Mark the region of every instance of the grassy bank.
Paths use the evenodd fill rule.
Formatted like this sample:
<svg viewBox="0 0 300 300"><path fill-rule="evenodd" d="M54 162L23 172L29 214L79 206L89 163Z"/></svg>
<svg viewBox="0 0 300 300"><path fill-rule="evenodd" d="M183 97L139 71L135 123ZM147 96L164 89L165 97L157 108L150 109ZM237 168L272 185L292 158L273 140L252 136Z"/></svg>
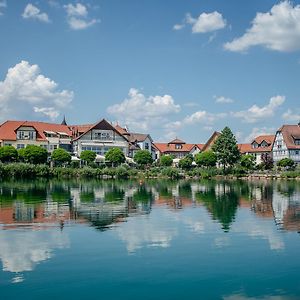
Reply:
<svg viewBox="0 0 300 300"><path fill-rule="evenodd" d="M240 169L236 169L227 170L225 174L222 169L214 168L194 168L190 170L184 170L179 168L169 167L153 167L143 170L129 167L125 165L113 168L111 167L94 167L86 166L81 168L69 167L56 167L52 168L44 164L39 164L35 165L26 163L11 163L7 164L0 164L0 178L4 179L11 178L92 178L144 178L169 178L173 179L186 178L201 178L206 179L218 177L231 177L238 178L251 176L255 177L265 176L277 178L300 178L300 170L290 171L283 172L279 174L275 172L261 173L250 172Z"/></svg>

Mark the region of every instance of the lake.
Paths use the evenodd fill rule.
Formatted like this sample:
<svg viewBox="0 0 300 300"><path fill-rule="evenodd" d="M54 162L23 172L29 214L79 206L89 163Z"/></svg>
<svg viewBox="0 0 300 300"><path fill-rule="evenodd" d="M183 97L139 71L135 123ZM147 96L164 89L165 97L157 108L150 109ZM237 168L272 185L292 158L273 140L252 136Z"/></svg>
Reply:
<svg viewBox="0 0 300 300"><path fill-rule="evenodd" d="M224 299L228 300L261 299L265 300L300 299L300 181L166 181L162 180L136 181L81 181L37 180L33 181L8 181L0 183L0 294L1 299L131 299Z"/></svg>

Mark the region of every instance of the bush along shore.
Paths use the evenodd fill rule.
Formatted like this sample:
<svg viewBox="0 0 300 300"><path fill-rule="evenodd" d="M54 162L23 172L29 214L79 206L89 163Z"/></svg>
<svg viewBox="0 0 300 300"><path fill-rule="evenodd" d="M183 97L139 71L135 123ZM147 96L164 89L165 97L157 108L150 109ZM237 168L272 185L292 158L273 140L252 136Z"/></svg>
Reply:
<svg viewBox="0 0 300 300"><path fill-rule="evenodd" d="M71 178L88 178L109 179L114 178L118 179L135 178L167 178L176 179L185 178L189 179L193 178L196 179L201 178L205 179L214 178L249 178L247 179L256 178L287 178L285 179L300 178L300 170L278 172L272 171L248 171L237 168L228 169L224 172L222 168L211 167L209 168L200 168L196 167L192 169L188 170L170 166L166 167L150 167L141 169L129 166L125 164L115 167L108 167L104 166L100 167L93 166L73 167L69 166L61 167L51 167L45 164L39 164L21 163L0 163L0 179L19 178Z"/></svg>
<svg viewBox="0 0 300 300"><path fill-rule="evenodd" d="M18 150L11 146L6 146L0 147L0 178L29 178L42 177L49 178L53 177L60 178L160 178L169 178L173 179L182 178L212 178L216 177L237 178L251 178L255 177L264 178L300 178L300 168L289 158L284 158L275 165L271 156L268 152L261 155L261 163L257 166L255 157L252 155L241 155L237 146L236 139L229 128L225 127L210 149L199 153L194 156L189 154L179 160L177 159L176 167L173 166L175 161L173 155L164 155L160 157L158 161L153 161L151 153L147 150L140 150L135 153L130 167L126 162L125 156L121 149L117 148L111 148L105 155L105 161L100 164L95 163L97 153L87 150L81 152L80 159L72 160L71 154L62 148L55 149L50 156L46 149L35 145L29 145L26 147Z"/></svg>

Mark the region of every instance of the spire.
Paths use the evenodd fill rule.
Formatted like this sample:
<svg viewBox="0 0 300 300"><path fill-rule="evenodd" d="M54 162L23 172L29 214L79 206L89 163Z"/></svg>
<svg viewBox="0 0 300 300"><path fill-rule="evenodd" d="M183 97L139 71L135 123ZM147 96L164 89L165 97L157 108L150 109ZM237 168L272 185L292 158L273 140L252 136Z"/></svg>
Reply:
<svg viewBox="0 0 300 300"><path fill-rule="evenodd" d="M65 114L62 122L61 125L67 125L65 117Z"/></svg>

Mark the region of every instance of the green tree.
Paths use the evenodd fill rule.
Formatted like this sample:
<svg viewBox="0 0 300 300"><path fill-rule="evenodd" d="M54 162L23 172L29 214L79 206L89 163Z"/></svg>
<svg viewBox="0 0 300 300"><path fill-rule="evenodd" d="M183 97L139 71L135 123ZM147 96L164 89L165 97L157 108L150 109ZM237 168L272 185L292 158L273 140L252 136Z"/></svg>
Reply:
<svg viewBox="0 0 300 300"><path fill-rule="evenodd" d="M120 148L112 148L108 150L108 151L105 155L105 161L107 161L111 162L113 166L118 165L125 162L125 156L123 152Z"/></svg>
<svg viewBox="0 0 300 300"><path fill-rule="evenodd" d="M289 169L293 169L295 166L295 164L293 160L289 158L285 158L281 159L279 162L278 160L277 166Z"/></svg>
<svg viewBox="0 0 300 300"><path fill-rule="evenodd" d="M161 166L171 166L173 162L173 157L170 155L163 155L162 157L161 155L159 162Z"/></svg>
<svg viewBox="0 0 300 300"><path fill-rule="evenodd" d="M178 166L183 169L188 170L192 167L192 165L193 159L190 157L183 157L185 158L180 159Z"/></svg>
<svg viewBox="0 0 300 300"><path fill-rule="evenodd" d="M249 170L253 170L255 166L255 158L254 156L250 154L245 154L247 155L242 155L240 161L240 165L246 169Z"/></svg>
<svg viewBox="0 0 300 300"><path fill-rule="evenodd" d="M24 147L24 150L18 150L20 151L19 154L21 155L21 159L26 162L28 162L34 164L43 164L47 162L48 154L48 153L46 149L36 145L27 145L25 149Z"/></svg>
<svg viewBox="0 0 300 300"><path fill-rule="evenodd" d="M16 149L12 146L2 146L4 147L0 147L0 161L3 162L11 162L16 161L18 157L18 153Z"/></svg>
<svg viewBox="0 0 300 300"><path fill-rule="evenodd" d="M216 155L213 151L209 150L207 151L206 151L199 153L195 155L195 162L196 162L198 166L203 166L208 168L209 167L213 167L216 165L217 159Z"/></svg>
<svg viewBox="0 0 300 300"><path fill-rule="evenodd" d="M51 159L55 164L60 165L64 164L72 162L71 161L71 154L66 151L66 150L62 148L58 148L53 151L51 155Z"/></svg>
<svg viewBox="0 0 300 300"><path fill-rule="evenodd" d="M153 161L151 153L147 150L140 150L136 152L134 156L134 160L138 165L143 166L152 164Z"/></svg>
<svg viewBox="0 0 300 300"><path fill-rule="evenodd" d="M91 163L95 161L96 157L97 154L93 151L89 150L85 150L83 151L82 151L80 155L80 159L88 163Z"/></svg>
<svg viewBox="0 0 300 300"><path fill-rule="evenodd" d="M240 152L239 152L235 136L233 134L230 128L226 126L221 132L220 136L216 139L215 143L212 146L212 151L216 154L217 160L217 162L223 166L224 172L228 166L232 166L239 160L240 156Z"/></svg>

